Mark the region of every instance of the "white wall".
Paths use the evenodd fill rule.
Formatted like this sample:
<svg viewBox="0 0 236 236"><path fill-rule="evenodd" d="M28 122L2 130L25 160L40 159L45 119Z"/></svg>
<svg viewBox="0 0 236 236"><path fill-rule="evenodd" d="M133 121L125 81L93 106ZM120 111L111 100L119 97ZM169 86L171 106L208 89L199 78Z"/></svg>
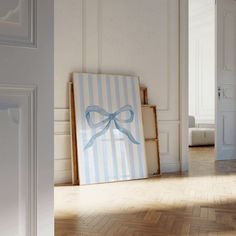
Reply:
<svg viewBox="0 0 236 236"><path fill-rule="evenodd" d="M197 123L208 123L213 124L215 119L215 45L214 41L215 37L215 0L190 0L189 3L189 114L195 116Z"/></svg>
<svg viewBox="0 0 236 236"><path fill-rule="evenodd" d="M179 158L179 59L178 51L179 43L178 25L179 17L178 0L55 0L55 183L71 181L69 134L67 84L73 71L112 73L136 75L140 76L141 82L148 86L150 103L158 105L159 130L161 155L161 167L163 172L178 171L180 167Z"/></svg>

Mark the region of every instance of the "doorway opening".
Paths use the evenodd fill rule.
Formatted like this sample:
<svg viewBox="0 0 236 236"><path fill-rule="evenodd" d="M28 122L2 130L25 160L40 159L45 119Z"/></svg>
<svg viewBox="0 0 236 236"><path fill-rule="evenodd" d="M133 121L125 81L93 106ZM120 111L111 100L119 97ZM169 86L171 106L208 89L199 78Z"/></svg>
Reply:
<svg viewBox="0 0 236 236"><path fill-rule="evenodd" d="M196 164L194 163L199 163L199 158L201 159L201 163L206 165L215 161L215 131L216 127L215 122L215 85L216 81L215 72L215 12L215 0L189 0L188 17L189 21L188 34L189 45L188 50L188 94L188 135L189 157L189 170Z"/></svg>

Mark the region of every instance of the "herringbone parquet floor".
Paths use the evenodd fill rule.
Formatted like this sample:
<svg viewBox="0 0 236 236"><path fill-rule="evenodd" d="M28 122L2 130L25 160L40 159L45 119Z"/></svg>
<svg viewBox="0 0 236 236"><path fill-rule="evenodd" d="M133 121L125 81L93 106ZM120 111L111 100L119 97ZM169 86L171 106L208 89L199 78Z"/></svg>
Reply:
<svg viewBox="0 0 236 236"><path fill-rule="evenodd" d="M236 161L232 161L214 162L213 155L213 148L195 148L190 150L190 170L188 175L166 175L159 178L116 183L76 187L69 186L59 187L55 187L55 226L56 236L123 236L141 236L196 235L217 235L236 236Z"/></svg>

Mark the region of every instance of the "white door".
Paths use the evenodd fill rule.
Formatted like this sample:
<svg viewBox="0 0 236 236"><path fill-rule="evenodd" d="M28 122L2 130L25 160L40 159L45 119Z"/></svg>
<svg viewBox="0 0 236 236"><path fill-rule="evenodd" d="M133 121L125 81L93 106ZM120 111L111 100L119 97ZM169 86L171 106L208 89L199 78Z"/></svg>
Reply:
<svg viewBox="0 0 236 236"><path fill-rule="evenodd" d="M217 101L216 112L217 116L216 123L217 128L216 141L216 159L219 160L236 159L236 0L217 0L216 22L217 40L217 49L216 47L217 55L216 75L217 77Z"/></svg>
<svg viewBox="0 0 236 236"><path fill-rule="evenodd" d="M0 190L0 236L50 236L54 235L53 224L53 0L1 0L0 3Z"/></svg>

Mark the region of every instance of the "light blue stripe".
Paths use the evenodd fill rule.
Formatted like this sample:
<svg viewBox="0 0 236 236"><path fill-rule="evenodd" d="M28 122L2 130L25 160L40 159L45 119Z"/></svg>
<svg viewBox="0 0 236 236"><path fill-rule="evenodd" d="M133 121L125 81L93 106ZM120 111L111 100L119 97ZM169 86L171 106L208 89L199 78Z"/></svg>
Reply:
<svg viewBox="0 0 236 236"><path fill-rule="evenodd" d="M105 182L109 182L109 180L108 159L109 157L107 153L106 143L104 143L105 137L105 135L102 135L101 138L103 142L102 145L102 154L103 158L104 172ZM102 84L102 79L100 75L99 74L97 78L98 82L98 90L99 102L99 106L102 107L103 107L103 95L104 97L103 93Z"/></svg>
<svg viewBox="0 0 236 236"><path fill-rule="evenodd" d="M132 82L131 81L132 87L132 95L134 107L135 115L135 119L136 133L136 137L140 139L140 124L137 116L138 112L137 101L137 97L136 95L138 91L135 88L135 80L134 78L130 78ZM137 145L138 152L139 168L139 177L144 177L143 172L143 162L142 155L143 151L142 149L142 145L138 144L140 145ZM141 140L140 141L141 143Z"/></svg>
<svg viewBox="0 0 236 236"><path fill-rule="evenodd" d="M115 140L113 130L114 125L113 123L110 127L111 142L112 148L113 167L114 171L114 177L113 175L114 180L118 180L118 169L117 162L116 151ZM106 78L106 84L107 94L108 104L108 108L109 112L112 112L112 101L111 90L110 79L107 75Z"/></svg>
<svg viewBox="0 0 236 236"><path fill-rule="evenodd" d="M95 179L98 184L100 182L99 167L99 157L98 153L97 142L94 142L93 149L93 153L94 153L93 157L95 172ZM95 80L91 74L88 74L88 81L89 97L89 103L90 105L94 105L94 101L93 86L94 88L93 84ZM93 137L96 133L96 129L92 129L92 135Z"/></svg>
<svg viewBox="0 0 236 236"><path fill-rule="evenodd" d="M135 176L134 158L134 156L133 145L131 144L132 145L128 145L129 149L130 164L131 172L131 177L134 178ZM124 93L125 99L126 104L129 104L128 96L128 92L127 79L128 78L124 77L123 80ZM131 125L129 124L128 123L129 130L131 129Z"/></svg>
<svg viewBox="0 0 236 236"><path fill-rule="evenodd" d="M119 134L120 136L120 140L121 138L120 143L120 156L122 164L122 178L127 178L126 169L126 157L124 147L125 143L122 140L124 139L124 135L120 132ZM115 78L115 88L116 88L115 90L117 106L116 110L120 108L121 107L120 100L121 100L120 97L120 88L119 84L120 78L115 77L114 80Z"/></svg>
<svg viewBox="0 0 236 236"><path fill-rule="evenodd" d="M79 77L79 89L80 103L81 119L81 123L82 127L80 128L83 130L79 131L81 133L83 142L83 147L85 146L88 141L87 139L86 128L85 112L84 91L84 81L83 74L80 74ZM84 153L84 159L85 171L84 169L85 175L85 182L82 184L89 184L90 182L90 175L89 160L88 153L86 150ZM83 168L82 166L81 168Z"/></svg>

